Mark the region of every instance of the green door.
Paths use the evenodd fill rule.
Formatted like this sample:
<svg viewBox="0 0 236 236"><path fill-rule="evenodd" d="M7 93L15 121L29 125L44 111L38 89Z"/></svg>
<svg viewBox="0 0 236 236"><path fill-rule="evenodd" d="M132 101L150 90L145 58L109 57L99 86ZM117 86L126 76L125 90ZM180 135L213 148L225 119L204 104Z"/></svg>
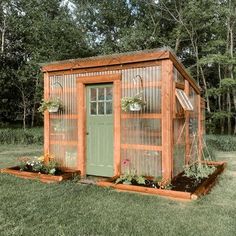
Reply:
<svg viewBox="0 0 236 236"><path fill-rule="evenodd" d="M109 177L113 176L114 172L113 163L113 104L112 100L113 100L112 84L102 84L100 85L92 85L86 86L86 113L87 118L86 125L87 130L86 137L87 135L86 144L86 171L87 175L105 176Z"/></svg>

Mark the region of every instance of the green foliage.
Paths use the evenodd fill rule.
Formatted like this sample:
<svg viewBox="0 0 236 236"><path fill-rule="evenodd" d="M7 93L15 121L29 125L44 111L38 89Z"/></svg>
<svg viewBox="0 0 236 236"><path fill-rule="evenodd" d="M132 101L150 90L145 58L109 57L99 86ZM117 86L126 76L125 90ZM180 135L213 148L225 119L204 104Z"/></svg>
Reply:
<svg viewBox="0 0 236 236"><path fill-rule="evenodd" d="M145 106L146 102L144 101L143 101L142 97L139 96L141 95L137 95L133 97L123 97L121 100L121 107L123 111L128 112L130 109L130 105L137 103L137 104L141 105L141 107Z"/></svg>
<svg viewBox="0 0 236 236"><path fill-rule="evenodd" d="M62 109L62 102L60 98L56 97L57 98L47 99L49 100L42 99L42 101L40 107L38 109L39 112L44 113L44 111L49 109L51 108L55 108L59 107L57 108Z"/></svg>
<svg viewBox="0 0 236 236"><path fill-rule="evenodd" d="M188 165L184 167L184 176L188 176L187 177L196 179L196 181L198 181L204 178L206 178L210 175L215 171L215 168L216 167L205 164L200 163L196 163L192 165Z"/></svg>
<svg viewBox="0 0 236 236"><path fill-rule="evenodd" d="M139 184L145 184L145 182L146 178L142 176L140 176L133 174L126 174L122 175L118 178L117 178L115 182L116 184L120 183L130 185L133 183L131 182L135 182Z"/></svg>
<svg viewBox="0 0 236 236"><path fill-rule="evenodd" d="M23 129L12 129L9 128L5 129L0 129L0 143L3 144L42 144L43 142L43 129L41 128Z"/></svg>
<svg viewBox="0 0 236 236"><path fill-rule="evenodd" d="M58 163L54 160L53 159L48 161L49 162L43 162L45 161L37 157L21 157L23 158L19 158L19 164L20 170L25 171L34 172L38 172L46 174L55 175L57 170L58 170Z"/></svg>
<svg viewBox="0 0 236 236"><path fill-rule="evenodd" d="M228 135L207 135L206 138L206 142L209 147L220 151L236 151L236 136Z"/></svg>

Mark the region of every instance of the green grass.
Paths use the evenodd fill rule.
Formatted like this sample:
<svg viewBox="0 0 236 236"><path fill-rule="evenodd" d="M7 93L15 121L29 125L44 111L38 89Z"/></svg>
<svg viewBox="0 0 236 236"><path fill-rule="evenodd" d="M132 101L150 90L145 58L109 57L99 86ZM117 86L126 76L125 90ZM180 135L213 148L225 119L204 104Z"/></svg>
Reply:
<svg viewBox="0 0 236 236"><path fill-rule="evenodd" d="M170 236L174 235L189 236L193 235L224 236L236 236L236 229L235 225L236 219L236 153L229 153L217 152L217 160L227 160L229 164L227 169L220 178L219 184L215 186L213 190L210 194L195 202L178 202L156 196L150 196L128 193L121 193L111 190L89 185L80 185L74 182L67 182L60 184L45 184L35 181L25 180L3 174L0 175L0 235L21 235L25 236L30 235L45 235L49 236L64 235L142 235L166 235ZM14 164L14 160L19 156L32 153L32 155L40 154L42 148L38 146L0 146L0 167L7 166Z"/></svg>

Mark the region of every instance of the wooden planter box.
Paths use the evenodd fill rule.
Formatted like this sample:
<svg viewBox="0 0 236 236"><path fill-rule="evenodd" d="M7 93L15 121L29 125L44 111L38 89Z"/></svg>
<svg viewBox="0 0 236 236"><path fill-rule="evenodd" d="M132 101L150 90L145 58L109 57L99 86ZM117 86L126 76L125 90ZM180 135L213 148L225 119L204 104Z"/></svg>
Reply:
<svg viewBox="0 0 236 236"><path fill-rule="evenodd" d="M131 185L119 184L115 184L113 180L114 180L114 178L107 181L100 181L96 184L99 186L105 187L109 187L122 191L135 192L149 194L154 195L158 195L176 199L177 200L195 200L209 192L216 182L217 176L222 173L227 163L223 162L207 162L207 164L216 166L217 168L214 173L201 184L193 193L170 190L158 189L140 186Z"/></svg>
<svg viewBox="0 0 236 236"><path fill-rule="evenodd" d="M12 168L8 168L2 169L0 171L1 173L5 173L7 174L14 175L21 178L28 179L39 180L44 183L56 183L61 182L61 181L70 179L75 175L81 174L79 173L81 172L67 169L63 170L65 171L60 175L50 175L38 173L23 171L21 171L17 169L19 167L10 167Z"/></svg>

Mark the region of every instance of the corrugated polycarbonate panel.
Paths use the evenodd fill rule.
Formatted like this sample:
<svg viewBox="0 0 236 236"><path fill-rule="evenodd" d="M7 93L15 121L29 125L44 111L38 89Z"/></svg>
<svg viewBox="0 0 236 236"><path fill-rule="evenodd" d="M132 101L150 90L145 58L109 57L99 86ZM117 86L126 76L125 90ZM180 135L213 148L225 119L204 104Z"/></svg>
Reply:
<svg viewBox="0 0 236 236"><path fill-rule="evenodd" d="M134 144L149 145L153 145L160 146L161 144L161 123L160 125L161 120L159 119L152 119L132 118L130 119L122 119L121 124L122 134L121 139L121 143L124 144Z"/></svg>
<svg viewBox="0 0 236 236"><path fill-rule="evenodd" d="M185 81L184 78L178 70L174 67L174 78L175 82L179 83L184 85Z"/></svg>
<svg viewBox="0 0 236 236"><path fill-rule="evenodd" d="M132 168L136 170L138 174L157 176L161 176L161 152L156 151L155 147L161 146L161 66L152 66L151 67L137 68L112 71L107 71L55 76L50 76L50 97L58 97L62 100L63 106L63 110L56 114L50 116L50 152L54 154L57 160L65 167L74 168L78 167L77 154L77 147L79 140L77 132L77 125L79 117L77 113L77 101L76 78L83 76L90 76L111 74L122 72L122 97L133 96L142 91L143 99L146 103L146 105L141 112L122 112L121 121L122 126L121 130L122 144L132 144L132 149L127 146L121 150L121 159L128 158L132 164ZM142 80L142 87L140 77ZM149 146L151 147L149 151Z"/></svg>
<svg viewBox="0 0 236 236"><path fill-rule="evenodd" d="M121 141L123 149L122 150L122 157L127 159L132 167L132 171L136 171L140 175L161 176L161 154L158 150L152 151L151 146L161 146L161 121L160 117L161 111L161 88L160 84L161 78L161 67L148 67L146 68L137 68L124 71L122 78L122 97L132 97L138 94L142 94L142 99L146 102L146 106L143 107L141 111L137 112L127 111L129 112L122 112L121 127ZM128 171L122 167L123 173Z"/></svg>
<svg viewBox="0 0 236 236"><path fill-rule="evenodd" d="M52 153L59 164L64 167L71 168L76 168L77 164L77 145L78 141L77 120L77 114L76 81L76 75L67 75L63 76L54 76L50 77L50 97L57 97L61 100L63 105L62 109L57 113L50 113L50 153Z"/></svg>
<svg viewBox="0 0 236 236"><path fill-rule="evenodd" d="M161 152L157 151L143 150L127 149L123 149L121 152L121 173L130 173L139 175L150 176L161 177L162 175L162 161Z"/></svg>
<svg viewBox="0 0 236 236"><path fill-rule="evenodd" d="M192 103L194 108L193 112L190 113L189 127L190 139L190 163L194 162L197 160L198 156L198 96L197 94L191 86L189 95L191 103Z"/></svg>
<svg viewBox="0 0 236 236"><path fill-rule="evenodd" d="M174 119L174 150L173 157L174 155L173 166L173 175L175 176L184 170L183 169L183 168L185 164L185 154L186 134L185 130L186 130L185 122L185 118L181 118L177 119Z"/></svg>

